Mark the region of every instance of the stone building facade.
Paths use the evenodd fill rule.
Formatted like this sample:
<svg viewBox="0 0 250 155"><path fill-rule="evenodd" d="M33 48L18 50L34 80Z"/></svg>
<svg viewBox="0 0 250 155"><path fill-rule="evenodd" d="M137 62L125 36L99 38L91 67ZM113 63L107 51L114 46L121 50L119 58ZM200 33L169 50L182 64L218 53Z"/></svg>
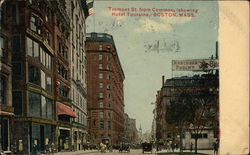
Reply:
<svg viewBox="0 0 250 155"><path fill-rule="evenodd" d="M108 142L112 144L118 144L121 140L124 135L124 105L123 82L125 77L119 59L117 50L112 36L107 34L101 33L91 33L87 35L86 49L87 47L87 79L88 87L87 85L88 96L87 94L88 106L88 122L90 137L90 142L96 144L103 142Z"/></svg>
<svg viewBox="0 0 250 155"><path fill-rule="evenodd" d="M86 1L78 0L69 0L65 2L67 7L67 12L71 20L70 25L71 23L71 31L70 36L71 48L69 58L71 65L71 87L70 96L72 103L72 110L76 113L77 117L72 120L72 127L73 125L72 132L73 136L72 137L72 143L74 147L74 150L81 150L87 142L87 84L87 79L86 56L85 44L86 38L86 27L85 22L88 15L88 11Z"/></svg>

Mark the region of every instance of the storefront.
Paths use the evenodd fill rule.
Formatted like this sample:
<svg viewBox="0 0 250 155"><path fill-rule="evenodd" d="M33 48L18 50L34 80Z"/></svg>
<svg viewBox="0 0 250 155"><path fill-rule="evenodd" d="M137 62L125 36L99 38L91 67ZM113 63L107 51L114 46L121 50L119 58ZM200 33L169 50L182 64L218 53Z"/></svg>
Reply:
<svg viewBox="0 0 250 155"><path fill-rule="evenodd" d="M14 117L14 114L9 112L0 111L0 152L5 151L10 151L11 147L10 149L11 129L11 124L12 120L11 122L13 115Z"/></svg>
<svg viewBox="0 0 250 155"><path fill-rule="evenodd" d="M35 123L31 123L31 131L30 142L30 146L31 152L44 152L46 150L47 146L51 145L52 141L52 132L53 130L52 125L42 124Z"/></svg>
<svg viewBox="0 0 250 155"><path fill-rule="evenodd" d="M63 128L59 127L59 134L60 132L58 140L59 146L58 148L59 152L63 150L70 150L70 144L71 146L70 139L70 128Z"/></svg>

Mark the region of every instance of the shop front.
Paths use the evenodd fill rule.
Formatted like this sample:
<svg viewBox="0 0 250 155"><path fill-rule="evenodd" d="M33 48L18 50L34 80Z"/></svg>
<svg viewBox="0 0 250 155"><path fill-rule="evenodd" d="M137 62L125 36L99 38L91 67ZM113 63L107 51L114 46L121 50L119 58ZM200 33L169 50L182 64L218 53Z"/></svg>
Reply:
<svg viewBox="0 0 250 155"><path fill-rule="evenodd" d="M30 151L31 153L40 152L45 152L48 147L52 144L53 140L52 134L53 132L53 127L52 125L42 124L35 123L31 123L31 128L30 145Z"/></svg>
<svg viewBox="0 0 250 155"><path fill-rule="evenodd" d="M10 146L11 142L10 143L11 137L11 127L12 117L15 115L12 113L8 112L0 111L0 152L7 152L11 150Z"/></svg>

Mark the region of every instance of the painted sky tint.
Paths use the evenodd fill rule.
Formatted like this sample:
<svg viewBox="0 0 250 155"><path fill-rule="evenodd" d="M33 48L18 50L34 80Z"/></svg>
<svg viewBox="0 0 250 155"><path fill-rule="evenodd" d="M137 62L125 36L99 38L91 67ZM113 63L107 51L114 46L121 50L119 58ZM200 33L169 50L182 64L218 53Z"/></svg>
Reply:
<svg viewBox="0 0 250 155"><path fill-rule="evenodd" d="M163 74L167 78L171 78L172 74L171 69L171 61L178 59L191 59L208 58L215 53L215 46L218 36L218 3L214 1L201 1L203 2L189 1L186 2L182 1L177 2L167 1L112 1L95 1L94 6L94 15L87 18L87 33L92 32L107 33L113 35L119 57L126 77L124 83L125 112L131 117L136 118L138 129L141 123L143 131L151 130L153 115L152 111L155 106L150 103L155 102L156 91L160 89L162 84L161 77ZM194 18L176 17L132 17L124 16L113 17L107 7L118 8L133 8L182 9L198 9L198 12ZM159 44L161 50L152 50L152 46ZM178 76L190 74L191 73L177 73Z"/></svg>

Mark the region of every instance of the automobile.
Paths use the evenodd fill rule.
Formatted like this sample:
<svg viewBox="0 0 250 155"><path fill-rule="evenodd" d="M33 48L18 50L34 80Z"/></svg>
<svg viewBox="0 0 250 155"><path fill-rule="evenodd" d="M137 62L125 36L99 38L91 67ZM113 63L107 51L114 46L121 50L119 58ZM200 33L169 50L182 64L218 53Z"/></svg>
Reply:
<svg viewBox="0 0 250 155"><path fill-rule="evenodd" d="M153 144L151 143L146 142L142 143L142 152L144 155L144 152L151 152L152 155L153 151Z"/></svg>
<svg viewBox="0 0 250 155"><path fill-rule="evenodd" d="M121 143L119 148L119 152L121 152L125 151L129 153L130 151L130 144L128 143Z"/></svg>

